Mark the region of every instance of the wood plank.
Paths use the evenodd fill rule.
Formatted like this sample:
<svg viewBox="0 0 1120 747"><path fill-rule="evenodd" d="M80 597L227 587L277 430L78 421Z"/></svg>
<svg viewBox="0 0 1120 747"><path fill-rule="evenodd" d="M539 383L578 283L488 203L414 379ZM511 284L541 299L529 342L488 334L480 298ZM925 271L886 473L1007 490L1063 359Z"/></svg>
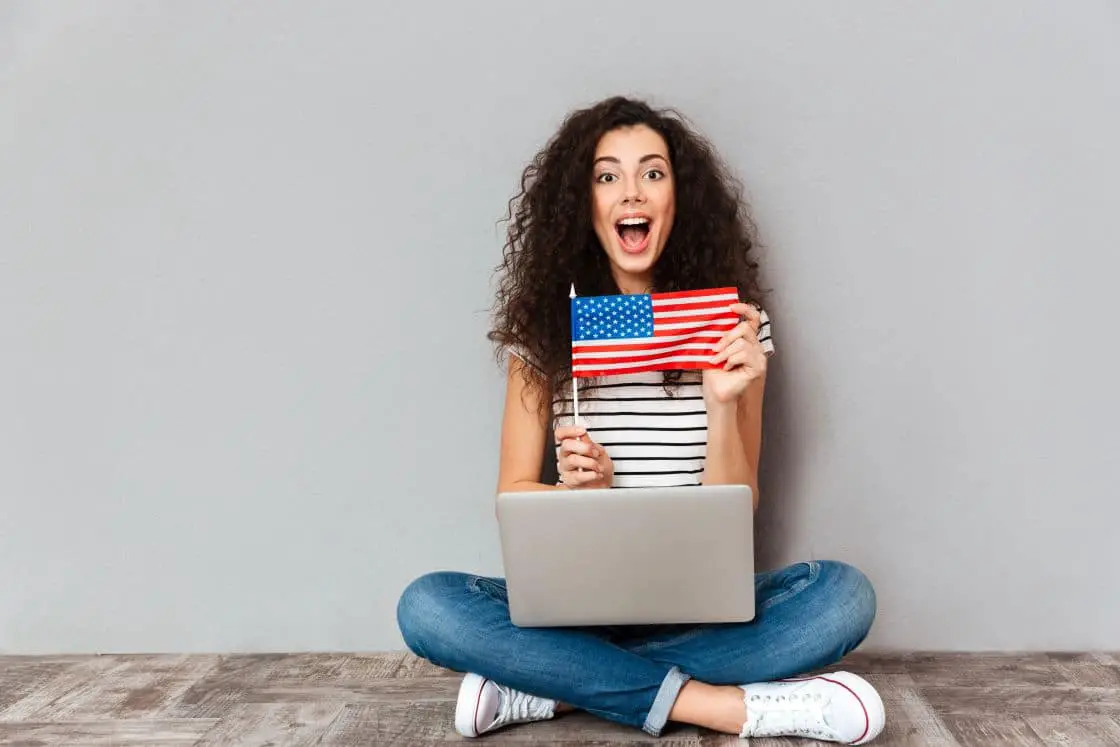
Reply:
<svg viewBox="0 0 1120 747"><path fill-rule="evenodd" d="M315 744L331 723L341 712L344 706L336 703L313 702L309 703L273 704L246 704L233 707L224 717L197 742L198 747L214 747L218 745L266 744L275 747Z"/></svg>
<svg viewBox="0 0 1120 747"><path fill-rule="evenodd" d="M1053 663L1059 676L1068 684L1095 687L1115 687L1120 688L1120 665L1104 663L1091 653L1050 653L1049 657Z"/></svg>
<svg viewBox="0 0 1120 747"><path fill-rule="evenodd" d="M22 654L0 654L0 669L31 664L40 664L45 665L54 664L71 665L84 663L97 659L112 658L114 655L90 654L38 654L34 655Z"/></svg>
<svg viewBox="0 0 1120 747"><path fill-rule="evenodd" d="M1065 679L1048 653L1034 652L1030 653L944 653L913 655L905 658L907 672L922 686L996 686L1007 683L1049 686L1061 684Z"/></svg>
<svg viewBox="0 0 1120 747"><path fill-rule="evenodd" d="M23 717L25 721L80 721L90 718L128 719L139 715L160 716L164 705L180 696L186 689L212 669L218 662L218 656L146 655L142 656L114 656L114 665L101 672L84 686L75 688Z"/></svg>
<svg viewBox="0 0 1120 747"><path fill-rule="evenodd" d="M183 717L216 717L239 705L256 702L285 702L294 700L292 689L325 688L321 696L329 700L336 700L351 692L363 703L372 697L363 694L362 685L397 677L406 666L411 677L429 671L443 675L448 671L408 660L417 658L400 652L360 654L338 653L235 655L222 657L212 671L189 688L164 710L165 714ZM276 689L272 695L265 692L270 688Z"/></svg>
<svg viewBox="0 0 1120 747"><path fill-rule="evenodd" d="M1026 718L1026 722L1046 745L1067 745L1079 747L1092 747L1112 745L1120 745L1120 724L1113 717L1103 716L1043 716Z"/></svg>
<svg viewBox="0 0 1120 747"><path fill-rule="evenodd" d="M112 720L98 719L79 721L20 722L0 723L0 742L36 745L60 744L67 745L142 745L154 747L165 745L192 745L218 722L213 719L146 719Z"/></svg>
<svg viewBox="0 0 1120 747"><path fill-rule="evenodd" d="M339 676L349 679L382 679L400 676L399 672L410 659L417 658L408 653L398 652L380 653L358 654L352 656L343 663L339 670Z"/></svg>
<svg viewBox="0 0 1120 747"><path fill-rule="evenodd" d="M250 703L304 702L312 700L319 700L349 704L438 701L455 701L461 680L444 677L427 678L391 679L363 681L340 681L306 685L293 678L276 679L263 686L245 687L240 701Z"/></svg>
<svg viewBox="0 0 1120 747"><path fill-rule="evenodd" d="M192 655L183 657L164 657L130 660L129 666L121 672L119 686L127 693L110 713L117 718L125 718L143 716L162 716L165 709L178 700L190 687L213 671L220 661L220 657L215 655Z"/></svg>
<svg viewBox="0 0 1120 747"><path fill-rule="evenodd" d="M342 679L351 680L358 679L371 680L395 677L405 660L406 654L399 652L357 654L353 653L293 653L271 660L269 667L257 670L261 680L267 682L277 679L296 679L309 683Z"/></svg>
<svg viewBox="0 0 1120 747"><path fill-rule="evenodd" d="M820 747L822 742L815 740L785 737L777 738L753 738L749 740L744 740L735 735L722 734L708 730L702 730L699 742L700 747L743 747L747 745L751 747ZM877 740L876 745L881 744Z"/></svg>
<svg viewBox="0 0 1120 747"><path fill-rule="evenodd" d="M279 666L286 655L280 654L223 655L212 669L188 688L177 698L167 704L164 709L164 715L171 717L198 718L220 717L235 707L244 703L244 697L248 688L264 684L274 669Z"/></svg>
<svg viewBox="0 0 1120 747"><path fill-rule="evenodd" d="M66 662L48 661L38 657L33 658L1 657L0 662L0 720L3 720L3 714L31 694L37 692L47 684L62 675L65 671L79 662L75 661Z"/></svg>
<svg viewBox="0 0 1120 747"><path fill-rule="evenodd" d="M404 658L399 668L393 675L398 678L450 677L459 679L463 677L462 673L440 667L424 659L409 653Z"/></svg>
<svg viewBox="0 0 1120 747"><path fill-rule="evenodd" d="M856 651L850 654L841 661L819 671L847 670L864 676L870 674L911 674L919 684L950 685L997 684L1010 678L1015 682L1045 685L1058 684L1063 680L1054 660L1048 652L926 652L868 653Z"/></svg>
<svg viewBox="0 0 1120 747"><path fill-rule="evenodd" d="M1069 714L1108 714L1120 713L1120 688L1083 687L1066 685L1052 687L1018 684L1004 684L996 686L945 686L921 687L922 692L938 713L980 718L989 715L1018 717Z"/></svg>
<svg viewBox="0 0 1120 747"><path fill-rule="evenodd" d="M404 652L314 653L231 655L144 655L0 657L0 741L100 744L267 743L329 742L424 745L463 741L453 730L454 703L461 675ZM865 675L879 690L887 709L887 728L875 744L967 745L1120 744L1120 655L1100 651L1083 653L855 653L827 670L845 669ZM737 737L672 724L661 739L580 712L545 722L512 727L487 736L487 741L540 744L718 746L742 744ZM816 744L805 740L754 740L755 747L787 747Z"/></svg>
<svg viewBox="0 0 1120 747"><path fill-rule="evenodd" d="M855 651L851 653L839 662L819 670L818 674L830 671L849 671L864 676L868 674L908 674L907 663L911 654Z"/></svg>
<svg viewBox="0 0 1120 747"><path fill-rule="evenodd" d="M319 745L343 745L366 744L391 745L429 744L463 739L453 729L454 702L432 702L406 703L379 704L375 706L353 705L345 706L325 731L320 740Z"/></svg>
<svg viewBox="0 0 1120 747"><path fill-rule="evenodd" d="M19 699L11 702L0 712L0 721L30 721L32 714L51 707L72 697L81 697L84 692L96 687L97 680L106 672L121 665L117 656L99 656L97 657L86 657L61 669L54 677L37 681L33 687L26 690Z"/></svg>
<svg viewBox="0 0 1120 747"><path fill-rule="evenodd" d="M1116 666L1120 666L1120 652L1110 652L1098 651L1091 654L1099 663Z"/></svg>
<svg viewBox="0 0 1120 747"><path fill-rule="evenodd" d="M872 675L867 676L868 681L875 687L883 701L886 718L884 730L876 742L905 745L913 744L934 747L951 747L957 745L957 741L940 716L922 693L911 675Z"/></svg>
<svg viewBox="0 0 1120 747"><path fill-rule="evenodd" d="M1045 744L1023 718L1002 716L995 712L981 717L957 716L944 717L944 721L962 747L1040 747Z"/></svg>
<svg viewBox="0 0 1120 747"><path fill-rule="evenodd" d="M377 744L382 745L429 745L449 742L462 743L464 739L454 729L454 702L419 702L347 706L322 737L321 745ZM596 745L603 747L614 745L661 747L699 747L698 731L691 727L673 728L657 740L640 730L602 720L585 713L566 713L552 720L511 726L486 735L486 744L583 745Z"/></svg>
<svg viewBox="0 0 1120 747"><path fill-rule="evenodd" d="M640 729L613 722L579 711L563 714L551 720L509 727L486 737L488 742L492 740L498 743L537 744L625 745L629 747L639 745L681 747L700 747L700 730L696 727L680 724L669 724L660 738L653 738Z"/></svg>

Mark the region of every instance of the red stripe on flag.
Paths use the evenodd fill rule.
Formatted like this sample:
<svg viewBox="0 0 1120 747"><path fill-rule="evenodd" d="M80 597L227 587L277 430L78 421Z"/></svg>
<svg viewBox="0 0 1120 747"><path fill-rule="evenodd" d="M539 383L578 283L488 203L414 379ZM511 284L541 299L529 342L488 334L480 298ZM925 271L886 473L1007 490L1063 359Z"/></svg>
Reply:
<svg viewBox="0 0 1120 747"><path fill-rule="evenodd" d="M715 345L719 339L712 337L700 337L691 332L686 339L670 340L632 344L592 345L573 345L573 357L578 355L597 352L602 353L667 350L688 344L708 344Z"/></svg>
<svg viewBox="0 0 1120 747"><path fill-rule="evenodd" d="M734 328L737 324L739 320L723 323L711 323L692 329L674 329L670 328L666 329L659 328L655 325L654 337L664 336L685 335L694 334L699 331L726 331Z"/></svg>
<svg viewBox="0 0 1120 747"><path fill-rule="evenodd" d="M714 302L710 301L698 302L665 304L661 304L654 307L654 313L660 313L674 311L679 311L696 310L700 311L707 310L718 311L730 314L729 306L734 302L730 300L723 300Z"/></svg>
<svg viewBox="0 0 1120 747"><path fill-rule="evenodd" d="M639 355L626 355L606 357L584 357L573 360L575 365L588 366L603 366L631 362L636 363L647 362L670 357L685 356L710 356L714 355L715 342L705 350L697 349L691 349L676 351L665 351L646 353Z"/></svg>
<svg viewBox="0 0 1120 747"><path fill-rule="evenodd" d="M674 299L685 299L700 296L707 296L731 294L738 294L737 288L733 287L718 288L683 291L657 293L651 294L651 301L658 301Z"/></svg>
<svg viewBox="0 0 1120 747"><path fill-rule="evenodd" d="M660 325L673 324L693 324L699 327L706 326L711 323L729 323L736 324L740 321L738 316L724 312L703 314L692 314L685 316L659 316L658 312L654 312L654 323L655 327Z"/></svg>
<svg viewBox="0 0 1120 747"><path fill-rule="evenodd" d="M597 376L607 376L667 370L702 369L712 369L720 367L702 362L675 362L669 363L648 365L650 364L624 368L585 370L578 371L574 374L575 378L581 378Z"/></svg>

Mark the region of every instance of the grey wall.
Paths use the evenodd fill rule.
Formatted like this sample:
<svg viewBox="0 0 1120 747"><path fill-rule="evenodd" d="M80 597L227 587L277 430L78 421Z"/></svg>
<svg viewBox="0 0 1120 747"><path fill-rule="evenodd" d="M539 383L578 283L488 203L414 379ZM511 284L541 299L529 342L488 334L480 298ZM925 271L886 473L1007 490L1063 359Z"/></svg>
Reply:
<svg viewBox="0 0 1120 747"><path fill-rule="evenodd" d="M522 3L20 2L0 6L0 651L395 649L395 597L411 577L438 567L500 572L492 506L502 382L485 341L491 270L500 253L500 217L524 164L570 108L618 91L681 107L716 143L745 181L768 248L763 256L780 352L771 374L760 534L764 564L828 556L860 564L878 585L881 613L869 646L946 649L1120 647L1116 470L1115 306L1106 300L1120 268L1116 176L1120 169L1120 12L1114 2L916 2L693 4Z"/></svg>

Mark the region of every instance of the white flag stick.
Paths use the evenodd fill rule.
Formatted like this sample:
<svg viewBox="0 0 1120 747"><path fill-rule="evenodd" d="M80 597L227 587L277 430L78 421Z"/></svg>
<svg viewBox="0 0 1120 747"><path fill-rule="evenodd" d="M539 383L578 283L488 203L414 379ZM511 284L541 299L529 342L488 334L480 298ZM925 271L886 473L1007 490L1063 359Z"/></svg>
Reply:
<svg viewBox="0 0 1120 747"><path fill-rule="evenodd" d="M578 426L579 420L578 380L573 369L572 376L573 417L573 424ZM570 299L574 299L576 296L575 288L573 283L570 290ZM574 315L574 303L572 311Z"/></svg>

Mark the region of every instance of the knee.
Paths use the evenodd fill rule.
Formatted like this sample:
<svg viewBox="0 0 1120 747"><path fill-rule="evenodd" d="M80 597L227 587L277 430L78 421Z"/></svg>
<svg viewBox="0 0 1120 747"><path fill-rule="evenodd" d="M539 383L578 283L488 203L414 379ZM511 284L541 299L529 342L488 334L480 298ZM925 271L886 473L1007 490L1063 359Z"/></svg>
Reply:
<svg viewBox="0 0 1120 747"><path fill-rule="evenodd" d="M399 630L405 643L411 651L419 656L426 656L433 642L433 637L438 636L441 624L447 621L447 601L461 574L449 572L434 572L422 576L412 581L403 591L397 605L397 620Z"/></svg>
<svg viewBox="0 0 1120 747"><path fill-rule="evenodd" d="M868 635L875 619L877 610L877 599L875 589L866 575L855 567L839 561L820 561L822 579L828 591L830 625L843 640L842 645L849 650L856 648Z"/></svg>

